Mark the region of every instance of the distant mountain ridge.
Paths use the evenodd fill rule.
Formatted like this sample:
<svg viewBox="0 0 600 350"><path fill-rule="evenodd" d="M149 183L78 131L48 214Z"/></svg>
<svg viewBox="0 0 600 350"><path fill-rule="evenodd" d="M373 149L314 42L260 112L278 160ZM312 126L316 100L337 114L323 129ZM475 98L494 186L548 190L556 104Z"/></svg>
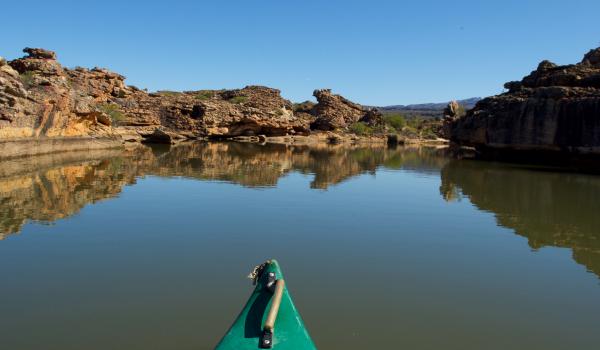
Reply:
<svg viewBox="0 0 600 350"><path fill-rule="evenodd" d="M397 105L378 107L383 110L425 110L440 109L444 109L450 101L446 102L440 103L425 103L419 104L401 105ZM472 108L477 102L481 100L479 96L466 99L456 101L467 108Z"/></svg>
<svg viewBox="0 0 600 350"><path fill-rule="evenodd" d="M447 101L442 103L428 103L404 105L396 105L377 107L382 113L386 114L397 113L409 116L417 116L417 115L425 117L439 117L443 116L443 110L448 105ZM465 109L470 109L474 107L477 102L482 99L479 97L466 98L468 99L458 100L457 102L465 107Z"/></svg>

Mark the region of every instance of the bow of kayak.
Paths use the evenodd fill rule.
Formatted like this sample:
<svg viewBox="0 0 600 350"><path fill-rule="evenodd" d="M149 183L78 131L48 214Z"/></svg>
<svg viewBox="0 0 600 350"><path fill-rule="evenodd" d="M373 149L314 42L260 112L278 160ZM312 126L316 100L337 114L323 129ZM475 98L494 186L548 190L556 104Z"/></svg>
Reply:
<svg viewBox="0 0 600 350"><path fill-rule="evenodd" d="M270 348L278 350L308 350L316 348L310 337L285 285L280 267L276 260L269 260L257 271L256 280L256 287L250 297L242 311L228 331L216 347L217 350L237 350Z"/></svg>

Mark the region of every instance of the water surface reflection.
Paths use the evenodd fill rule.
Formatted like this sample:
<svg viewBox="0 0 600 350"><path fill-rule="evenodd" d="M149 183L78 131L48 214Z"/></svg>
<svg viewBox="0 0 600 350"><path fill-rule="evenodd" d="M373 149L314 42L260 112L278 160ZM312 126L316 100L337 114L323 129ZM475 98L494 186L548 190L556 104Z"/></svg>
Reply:
<svg viewBox="0 0 600 350"><path fill-rule="evenodd" d="M478 209L494 213L499 225L512 229L518 234L527 238L529 246L536 250L546 246L564 247L573 250L573 259L600 277L600 176L551 171L547 169L505 164L464 160L452 160L444 166L441 172L441 192L446 200L454 200L464 194Z"/></svg>
<svg viewBox="0 0 600 350"><path fill-rule="evenodd" d="M356 147L325 145L316 147L233 143L183 143L175 146L140 147L127 150L110 150L86 152L73 152L4 161L0 171L0 239L11 233L17 233L27 221L47 223L74 215L86 205L117 196L125 186L135 184L136 178L151 175L163 177L178 176L202 180L222 181L255 188L276 186L279 180L292 171L312 176L309 188L324 190L360 174L375 174L380 169L413 171L425 174L441 174L441 195L449 202L465 195L478 209L494 213L499 225L510 228L527 239L533 249L549 246L572 248L574 260L600 276L600 218L598 214L600 193L600 176L558 172L497 163L450 159L444 149L418 148Z"/></svg>
<svg viewBox="0 0 600 350"><path fill-rule="evenodd" d="M212 348L237 314L251 288L244 277L253 264L273 256L281 261L296 302L319 348L502 349L572 349L595 348L600 342L597 325L600 321L600 246L598 242L600 177L493 163L451 159L444 149L323 146L316 147L227 143L187 143L174 146L59 154L3 161L0 167L0 238L0 273L3 277L0 299L2 346L12 349L133 349Z"/></svg>
<svg viewBox="0 0 600 350"><path fill-rule="evenodd" d="M178 176L202 180L223 181L253 188L276 186L280 178L293 171L313 176L309 187L322 190L363 173L375 174L378 167L383 166L391 169L412 168L425 172L437 169L447 160L435 149L390 149L378 146L370 147L346 147L331 145L324 145L317 147L231 143L184 143L173 146L139 147L127 150L110 150L86 152L73 152L4 161L0 173L0 207L4 209L0 214L0 239L11 233L17 233L28 220L46 223L73 215L86 205L100 200L117 196L125 185L133 185L138 177L150 175L165 177Z"/></svg>

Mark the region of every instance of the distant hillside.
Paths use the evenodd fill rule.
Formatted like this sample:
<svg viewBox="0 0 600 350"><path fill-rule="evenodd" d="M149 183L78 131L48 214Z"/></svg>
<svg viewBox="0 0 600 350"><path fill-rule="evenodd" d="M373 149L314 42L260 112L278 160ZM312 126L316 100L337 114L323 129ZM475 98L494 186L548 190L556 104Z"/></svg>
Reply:
<svg viewBox="0 0 600 350"><path fill-rule="evenodd" d="M443 109L447 106L448 102L442 103L429 103L405 105L396 105L381 107L377 107L385 114L399 113L408 116L418 116L434 118L443 116ZM478 97L475 97L457 101L467 109L473 108L477 102L482 99Z"/></svg>

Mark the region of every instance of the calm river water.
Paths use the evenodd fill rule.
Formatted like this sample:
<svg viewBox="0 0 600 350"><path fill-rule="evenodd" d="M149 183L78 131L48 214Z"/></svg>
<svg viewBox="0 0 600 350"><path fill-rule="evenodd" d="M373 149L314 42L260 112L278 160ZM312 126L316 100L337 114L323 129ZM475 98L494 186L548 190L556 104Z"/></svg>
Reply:
<svg viewBox="0 0 600 350"><path fill-rule="evenodd" d="M286 275L286 282L317 346L322 349L586 349L600 348L600 176L560 172L540 168L448 158L443 150L325 147L314 148L228 143L195 143L166 148L69 153L0 162L0 348L13 350L122 349L210 349L217 343L243 306L253 287L245 277L253 266L271 257L278 259Z"/></svg>

